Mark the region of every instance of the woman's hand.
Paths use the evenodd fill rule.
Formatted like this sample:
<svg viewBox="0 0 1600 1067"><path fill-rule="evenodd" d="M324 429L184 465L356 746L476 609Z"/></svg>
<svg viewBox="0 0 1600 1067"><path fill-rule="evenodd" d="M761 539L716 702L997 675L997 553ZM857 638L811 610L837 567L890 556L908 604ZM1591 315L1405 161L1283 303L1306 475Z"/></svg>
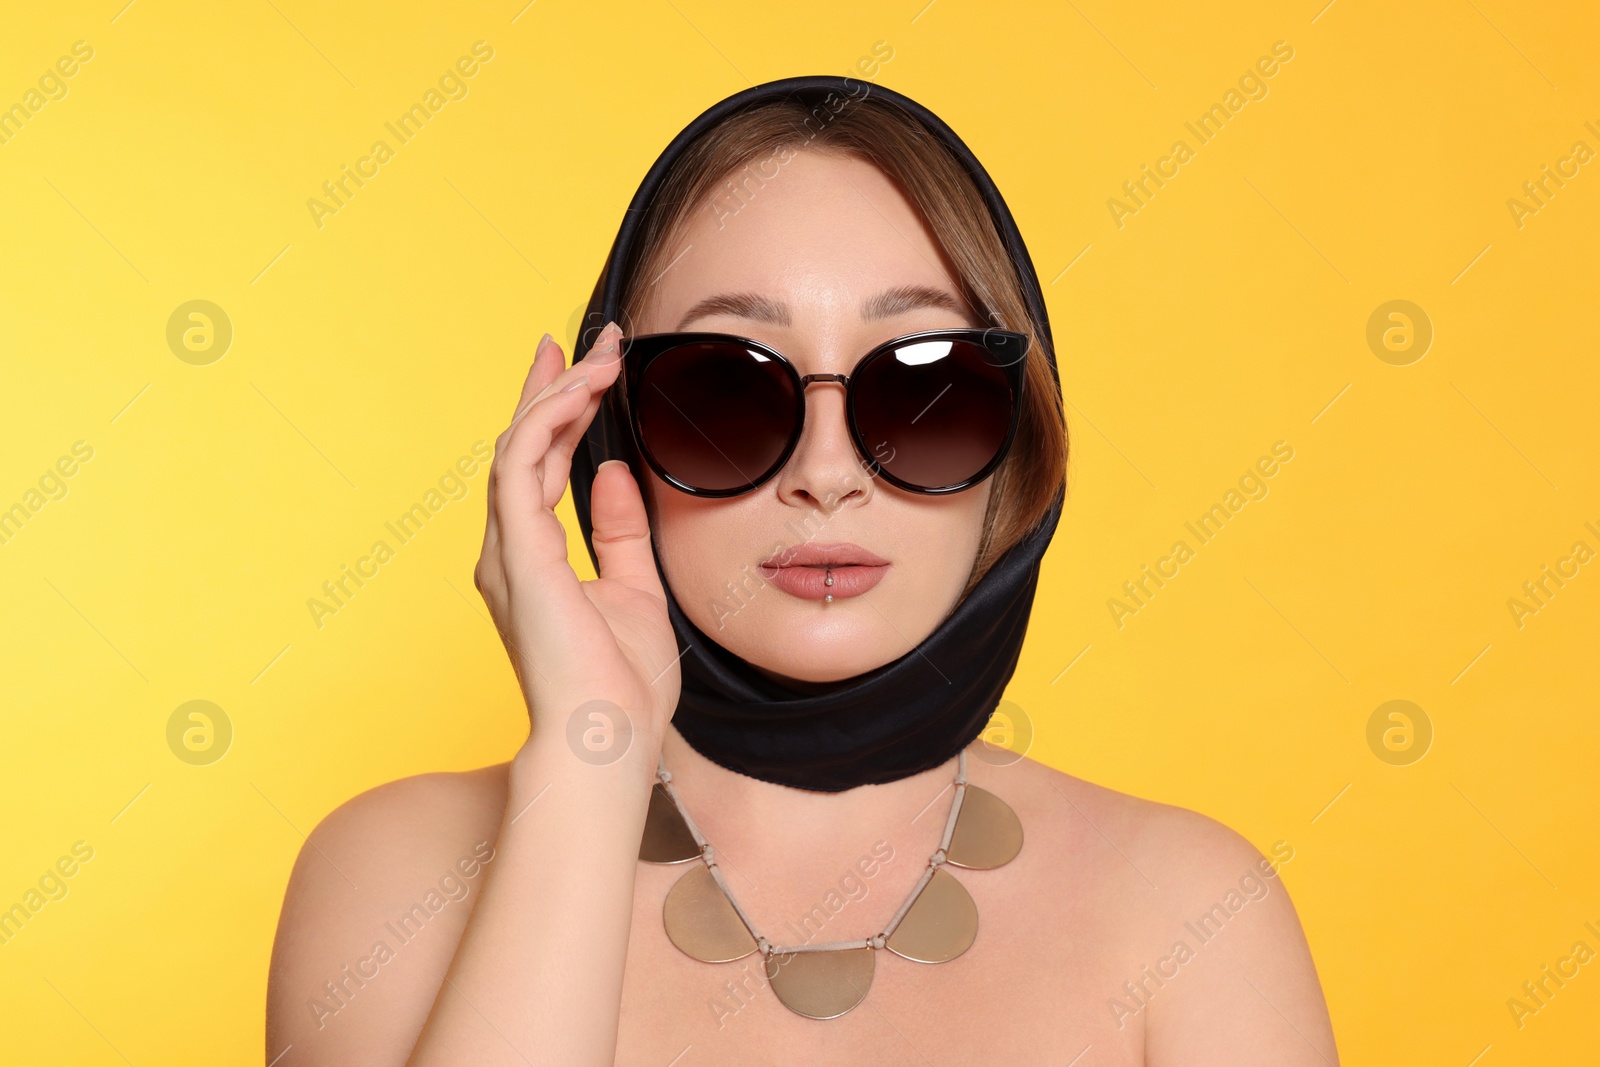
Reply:
<svg viewBox="0 0 1600 1067"><path fill-rule="evenodd" d="M642 733L657 747L676 706L680 687L676 645L652 551L647 517L640 491L626 464L613 461L601 465L594 480L591 509L599 578L581 582L567 560L567 532L553 511L568 485L572 455L621 368L620 327L609 322L587 355L565 371L562 348L548 338L539 347L510 425L498 438L489 477L487 530L474 577L510 656L529 707L534 734L564 735L573 712L592 701L606 701L621 707L634 734Z"/></svg>

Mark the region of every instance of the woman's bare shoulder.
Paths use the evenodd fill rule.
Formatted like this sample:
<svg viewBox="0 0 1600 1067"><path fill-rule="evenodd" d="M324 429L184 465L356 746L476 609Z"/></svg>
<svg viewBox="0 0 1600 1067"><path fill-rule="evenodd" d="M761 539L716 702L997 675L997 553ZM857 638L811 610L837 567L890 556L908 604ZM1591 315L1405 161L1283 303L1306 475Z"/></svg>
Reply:
<svg viewBox="0 0 1600 1067"><path fill-rule="evenodd" d="M1248 868L1256 868L1267 857L1242 834L1218 819L1187 808L1126 793L1065 772L1026 757L998 773L1002 781L1009 776L1022 785L1031 803L1044 815L1076 825L1079 834L1100 839L1104 846L1130 864L1136 863L1153 879L1152 869L1161 872L1169 884L1178 885L1225 872L1234 880Z"/></svg>
<svg viewBox="0 0 1600 1067"><path fill-rule="evenodd" d="M327 815L311 834L311 840L358 853L389 848L399 843L422 847L450 836L453 831L467 832L493 825L497 830L506 800L509 763L500 763L467 771L451 772L428 772L380 784L350 798Z"/></svg>
<svg viewBox="0 0 1600 1067"><path fill-rule="evenodd" d="M1148 1063L1162 1067L1181 1067L1248 1061L1323 1065L1338 1062L1333 1033L1306 937L1280 872L1296 856L1293 842L1279 838L1260 848L1228 824L1197 811L1120 792L1027 759L999 773L1010 776L1040 822L1052 823L1059 866L1082 875L1078 890L1116 900L1128 923L1121 927L1127 981L1109 1002L1119 1028L1138 1016L1144 1027Z"/></svg>
<svg viewBox="0 0 1600 1067"><path fill-rule="evenodd" d="M492 849L504 814L509 764L499 764L461 772L430 772L380 784L345 801L322 819L305 841L290 878L284 909L286 921L300 904L314 905L314 914L293 914L296 920L342 922L354 911L405 894L419 877L427 880L438 870L450 868L484 841Z"/></svg>
<svg viewBox="0 0 1600 1067"><path fill-rule="evenodd" d="M372 1055L373 1044L395 1044L400 1061L430 1008L491 863L505 811L509 764L499 764L468 771L426 773L378 785L347 800L322 819L305 841L289 878L272 953L268 997L268 1057L292 1043L314 1055L301 1063L338 1063L343 1055Z"/></svg>

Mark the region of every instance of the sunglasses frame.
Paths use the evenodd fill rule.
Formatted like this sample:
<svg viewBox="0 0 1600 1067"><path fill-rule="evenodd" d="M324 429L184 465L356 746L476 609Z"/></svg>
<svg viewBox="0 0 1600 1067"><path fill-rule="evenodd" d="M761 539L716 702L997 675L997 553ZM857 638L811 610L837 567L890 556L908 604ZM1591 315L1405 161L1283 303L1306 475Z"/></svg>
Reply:
<svg viewBox="0 0 1600 1067"><path fill-rule="evenodd" d="M1008 454L1016 436L1022 408L1026 357L1031 346L1027 334L995 328L957 328L926 330L898 336L876 346L858 360L847 375L825 374L800 375L791 361L773 347L750 338L719 332L652 333L623 339L622 346L626 384L627 420L636 449L649 468L666 483L691 496L726 499L754 491L780 473L797 448L804 429L806 387L815 382L839 383L845 389L847 427L851 441L870 473L905 491L925 495L942 495L972 488L993 473ZM752 349L783 368L792 385L795 398L795 424L786 447L772 466L754 481L731 489L711 490L689 485L663 469L645 442L637 420L638 395L650 364L662 355L684 345L708 342L725 343ZM856 379L871 362L909 344L939 340L970 342L990 357L991 365L1004 371L1013 396L1006 435L993 457L979 472L957 483L931 488L908 483L888 472L868 450L856 416Z"/></svg>

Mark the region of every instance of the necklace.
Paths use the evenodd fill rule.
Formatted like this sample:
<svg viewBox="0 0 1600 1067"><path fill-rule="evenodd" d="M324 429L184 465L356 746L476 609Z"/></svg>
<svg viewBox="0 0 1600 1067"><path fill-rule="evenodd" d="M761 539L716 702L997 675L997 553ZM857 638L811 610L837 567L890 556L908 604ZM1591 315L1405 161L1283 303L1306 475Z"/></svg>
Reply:
<svg viewBox="0 0 1600 1067"><path fill-rule="evenodd" d="M942 963L961 955L974 943L978 927L977 907L966 888L945 868L990 869L1005 865L1021 851L1023 829L1013 809L996 795L966 782L966 751L960 753L952 804L941 841L908 897L881 932L867 939L777 947L758 932L732 894L717 863L717 855L685 810L663 762L658 761L657 783L653 786L638 858L663 865L702 860L675 883L662 906L667 937L684 953L704 963L727 963L760 951L768 981L779 1001L798 1014L819 1020L843 1015L863 1001L872 983L876 951L882 948L919 963Z"/></svg>

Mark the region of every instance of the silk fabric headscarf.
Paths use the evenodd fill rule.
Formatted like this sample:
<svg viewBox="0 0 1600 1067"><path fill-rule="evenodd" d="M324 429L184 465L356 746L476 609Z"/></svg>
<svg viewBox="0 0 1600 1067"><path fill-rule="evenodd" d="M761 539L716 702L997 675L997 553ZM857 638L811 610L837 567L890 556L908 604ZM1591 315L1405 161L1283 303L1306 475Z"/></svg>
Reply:
<svg viewBox="0 0 1600 1067"><path fill-rule="evenodd" d="M1040 562L1060 518L1061 497L1031 534L1000 558L946 619L918 646L880 669L804 694L768 677L712 640L685 617L664 577L669 613L681 653L682 693L671 723L693 748L719 765L758 779L808 790L831 792L897 780L941 765L982 733L1017 665L1038 580ZM647 207L673 162L698 136L737 110L786 95L832 111L866 95L901 106L944 143L967 169L987 205L1018 274L1030 310L1047 346L1029 353L1029 359L1054 351L1046 308L1030 256L1007 207L985 170L955 133L923 106L884 87L836 76L804 76L773 81L736 93L707 109L677 135L653 164L630 203L582 322L578 355L582 355L605 322L621 319L622 274ZM604 402L572 459L571 488L581 529L593 559L590 489L598 466L609 459L627 460L642 483L644 473L615 405Z"/></svg>

